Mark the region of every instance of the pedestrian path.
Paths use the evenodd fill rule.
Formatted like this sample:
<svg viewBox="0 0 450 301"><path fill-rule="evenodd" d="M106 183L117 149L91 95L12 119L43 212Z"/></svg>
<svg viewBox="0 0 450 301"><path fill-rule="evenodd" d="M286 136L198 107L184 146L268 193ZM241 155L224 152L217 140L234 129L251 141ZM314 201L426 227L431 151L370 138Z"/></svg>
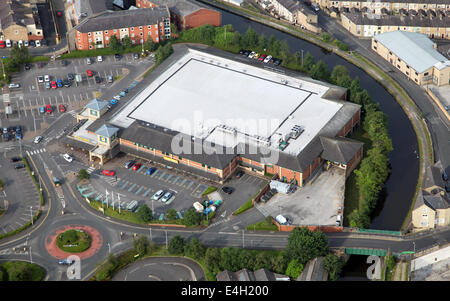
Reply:
<svg viewBox="0 0 450 301"><path fill-rule="evenodd" d="M88 168L87 171L90 175L95 169L95 167L92 167L92 166Z"/></svg>
<svg viewBox="0 0 450 301"><path fill-rule="evenodd" d="M26 151L29 156L34 155L36 155L40 153L46 152L46 149L44 148L40 149L39 149L31 151Z"/></svg>

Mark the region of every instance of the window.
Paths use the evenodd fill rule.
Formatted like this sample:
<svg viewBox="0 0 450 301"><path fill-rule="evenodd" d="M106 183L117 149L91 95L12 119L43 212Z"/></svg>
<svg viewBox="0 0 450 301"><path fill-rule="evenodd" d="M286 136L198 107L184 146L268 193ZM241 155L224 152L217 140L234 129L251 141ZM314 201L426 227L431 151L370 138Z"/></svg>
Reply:
<svg viewBox="0 0 450 301"><path fill-rule="evenodd" d="M406 68L409 69L409 66L407 64Z"/></svg>
<svg viewBox="0 0 450 301"><path fill-rule="evenodd" d="M138 28L141 30L144 28L141 26Z"/></svg>
<svg viewBox="0 0 450 301"><path fill-rule="evenodd" d="M141 31L140 36L143 36L143 33Z"/></svg>
<svg viewBox="0 0 450 301"><path fill-rule="evenodd" d="M131 37L135 37L135 36L134 32L131 36Z"/></svg>
<svg viewBox="0 0 450 301"><path fill-rule="evenodd" d="M134 31L134 27L131 27L131 31Z"/></svg>
<svg viewBox="0 0 450 301"><path fill-rule="evenodd" d="M91 108L90 113L90 114L94 116L98 116L98 112L96 110L92 110ZM89 47L92 48L92 46Z"/></svg>
<svg viewBox="0 0 450 301"><path fill-rule="evenodd" d="M105 34L108 34L108 30L105 30Z"/></svg>
<svg viewBox="0 0 450 301"><path fill-rule="evenodd" d="M148 29L151 29L151 25L150 26L149 24Z"/></svg>
<svg viewBox="0 0 450 301"><path fill-rule="evenodd" d="M89 31L88 36L91 36L91 32L90 33Z"/></svg>
<svg viewBox="0 0 450 301"><path fill-rule="evenodd" d="M430 73L427 72L423 74L425 75L423 76L426 76Z"/></svg>

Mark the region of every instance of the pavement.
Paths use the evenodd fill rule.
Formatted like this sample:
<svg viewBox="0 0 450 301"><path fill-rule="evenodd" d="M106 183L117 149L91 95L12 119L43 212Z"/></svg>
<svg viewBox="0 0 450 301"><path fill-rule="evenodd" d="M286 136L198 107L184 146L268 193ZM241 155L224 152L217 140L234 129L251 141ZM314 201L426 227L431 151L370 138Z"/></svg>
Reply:
<svg viewBox="0 0 450 301"><path fill-rule="evenodd" d="M294 193L287 194L279 193L275 194L268 202L264 203L259 202L255 207L265 216L270 216L275 217L280 214L290 219L293 225L331 225L335 227L338 213L342 215L344 204L345 180L345 170L333 166L329 171L322 171L317 177L302 188L297 189Z"/></svg>

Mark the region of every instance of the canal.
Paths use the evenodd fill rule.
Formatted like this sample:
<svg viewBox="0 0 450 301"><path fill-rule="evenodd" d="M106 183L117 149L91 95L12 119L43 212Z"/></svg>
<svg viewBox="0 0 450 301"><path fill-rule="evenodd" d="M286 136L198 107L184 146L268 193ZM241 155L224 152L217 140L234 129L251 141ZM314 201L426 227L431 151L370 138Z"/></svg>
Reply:
<svg viewBox="0 0 450 301"><path fill-rule="evenodd" d="M335 65L343 65L348 69L352 78L358 76L362 87L368 91L373 99L379 103L382 111L389 116L389 134L392 140L394 149L389 156L391 167L391 173L380 195L377 207L373 212L371 229L399 230L409 210L415 191L419 171L418 146L414 130L406 115L400 106L387 91L364 71L336 55L328 52L313 44L280 31L223 10L214 8L222 12L222 25L232 24L234 28L242 34L251 26L259 34L264 33L267 37L273 35L281 41L286 40L292 52L299 51L309 52L315 57L316 61L320 59L326 63L331 71Z"/></svg>

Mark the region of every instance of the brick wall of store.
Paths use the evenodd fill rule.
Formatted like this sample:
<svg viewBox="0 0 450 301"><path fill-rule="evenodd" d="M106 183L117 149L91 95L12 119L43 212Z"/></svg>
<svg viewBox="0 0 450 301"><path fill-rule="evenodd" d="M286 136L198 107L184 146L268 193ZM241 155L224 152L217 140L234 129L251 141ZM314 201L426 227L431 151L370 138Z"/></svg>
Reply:
<svg viewBox="0 0 450 301"><path fill-rule="evenodd" d="M221 26L221 13L217 11L210 10L202 8L198 11L184 17L182 28L185 29L194 28L207 24L215 26Z"/></svg>

